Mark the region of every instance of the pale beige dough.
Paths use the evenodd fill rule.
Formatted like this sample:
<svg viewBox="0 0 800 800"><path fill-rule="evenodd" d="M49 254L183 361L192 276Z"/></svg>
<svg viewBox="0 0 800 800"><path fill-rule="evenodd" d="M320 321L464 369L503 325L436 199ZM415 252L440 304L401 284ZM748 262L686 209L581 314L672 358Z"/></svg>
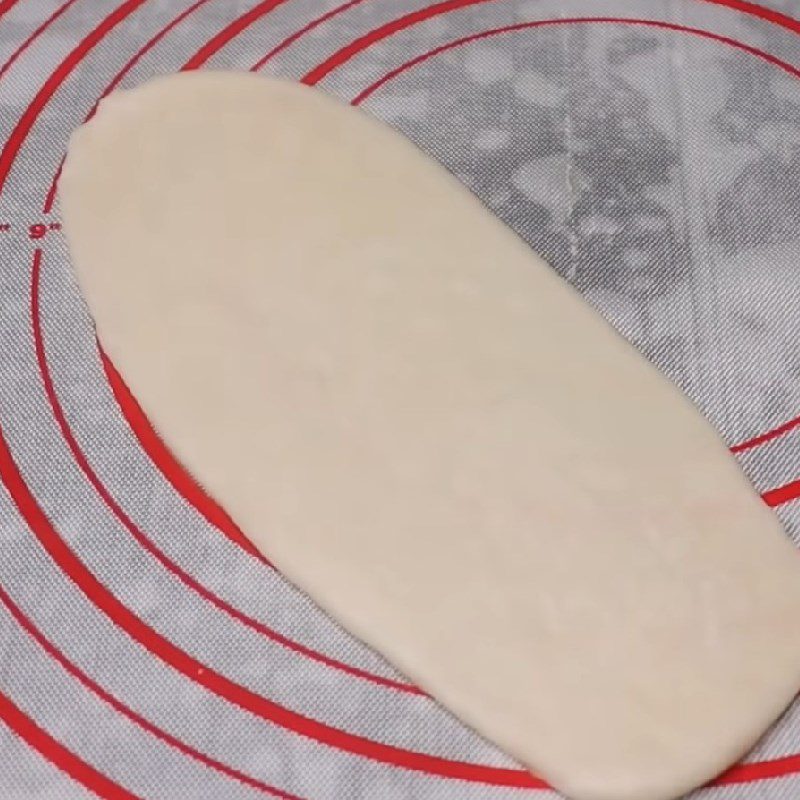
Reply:
<svg viewBox="0 0 800 800"><path fill-rule="evenodd" d="M109 98L72 140L60 190L73 261L103 345L169 447L288 577L468 724L578 800L665 800L704 782L745 752L788 703L800 684L800 559L714 432L682 395L599 318L567 285L453 179L395 132L312 89L242 74L207 73L169 77Z"/></svg>

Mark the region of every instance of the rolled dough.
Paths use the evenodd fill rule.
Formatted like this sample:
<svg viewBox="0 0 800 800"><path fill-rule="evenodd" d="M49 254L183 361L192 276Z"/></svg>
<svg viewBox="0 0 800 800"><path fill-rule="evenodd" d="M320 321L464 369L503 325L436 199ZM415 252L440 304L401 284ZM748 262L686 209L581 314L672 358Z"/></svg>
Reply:
<svg viewBox="0 0 800 800"><path fill-rule="evenodd" d="M103 101L96 117L73 136L61 184L62 210L75 267L103 345L169 447L283 572L347 628L373 646L465 722L578 800L666 800L707 780L743 753L788 704L800 682L800 559L710 427L688 401L459 184L392 130L312 89L242 74L205 73L165 77Z"/></svg>

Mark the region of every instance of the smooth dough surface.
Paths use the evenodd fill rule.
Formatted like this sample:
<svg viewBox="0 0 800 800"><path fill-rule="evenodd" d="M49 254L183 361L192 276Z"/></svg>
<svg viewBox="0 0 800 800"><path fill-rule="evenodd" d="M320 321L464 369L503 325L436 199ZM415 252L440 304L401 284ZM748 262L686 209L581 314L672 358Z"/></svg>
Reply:
<svg viewBox="0 0 800 800"><path fill-rule="evenodd" d="M243 74L204 73L169 77L110 97L72 140L61 184L62 210L76 270L104 347L169 447L276 565L340 622L383 654L465 722L578 800L666 800L704 782L744 753L789 702L800 684L800 560L771 513L760 501L714 432L686 399L457 182L394 131L312 89Z"/></svg>

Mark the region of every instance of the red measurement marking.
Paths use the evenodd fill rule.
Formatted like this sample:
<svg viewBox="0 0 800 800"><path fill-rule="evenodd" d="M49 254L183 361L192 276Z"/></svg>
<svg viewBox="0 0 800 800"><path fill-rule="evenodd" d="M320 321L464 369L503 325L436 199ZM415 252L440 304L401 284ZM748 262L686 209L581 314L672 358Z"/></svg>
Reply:
<svg viewBox="0 0 800 800"><path fill-rule="evenodd" d="M259 70L269 61L296 41L310 32L320 25L332 18L365 1L363 0L349 0L349 1L331 10L310 22L305 26L288 37L271 50L252 66L250 70L254 72Z"/></svg>
<svg viewBox="0 0 800 800"><path fill-rule="evenodd" d="M163 443L121 376L98 343L99 353L109 386L125 418L138 439L144 451L158 467L177 492L182 496L212 525L217 528L248 553L269 566L273 566L253 545L230 517L194 480L183 468Z"/></svg>
<svg viewBox="0 0 800 800"><path fill-rule="evenodd" d="M10 232L11 228L11 227L10 223L0 223L0 233L6 233Z"/></svg>
<svg viewBox="0 0 800 800"><path fill-rule="evenodd" d="M126 0L99 23L63 60L48 78L24 112L7 138L0 154L0 194L1 194L20 150L34 124L52 96L89 52L112 30L141 6L146 0Z"/></svg>
<svg viewBox="0 0 800 800"><path fill-rule="evenodd" d="M9 611L18 623L37 643L48 655L81 684L115 710L132 721L136 725L185 755L213 769L267 794L285 800L301 800L298 796L289 794L238 771L201 753L155 725L131 709L97 683L66 657L64 653L44 635L15 603L2 587L0 587L0 601Z"/></svg>
<svg viewBox="0 0 800 800"><path fill-rule="evenodd" d="M743 452L782 436L800 426L800 417L796 417L777 427L731 447L731 452L736 453Z"/></svg>
<svg viewBox="0 0 800 800"><path fill-rule="evenodd" d="M217 696L263 719L314 741L386 764L463 780L473 780L494 785L539 788L547 786L542 781L519 769L490 767L458 761L376 742L316 720L284 706L232 680L196 659L146 623L118 599L86 566L54 527L27 485L15 462L3 433L0 427L0 480L7 488L31 531L66 575L70 577L87 598L117 626L163 662ZM37 250L35 258L41 260L41 250ZM38 303L38 297L33 296L30 303Z"/></svg>
<svg viewBox="0 0 800 800"><path fill-rule="evenodd" d="M32 332L43 384L55 418L62 432L65 441L83 473L111 511L135 540L179 580L221 611L282 646L332 668L386 687L414 694L422 694L421 690L404 682L379 676L316 652L243 613L206 588L172 561L123 510L114 499L94 471L71 430L55 389L47 360L41 326L40 288L41 258L41 249L37 249L31 272L31 314Z"/></svg>
<svg viewBox="0 0 800 800"><path fill-rule="evenodd" d="M84 119L84 123L93 117L101 100L106 97L116 88L135 65L173 29L181 23L184 19L211 0L197 0L194 4L186 9L159 31L131 57L108 85L93 105ZM61 160L52 181L43 206L43 213L50 213L54 204L57 185L60 178L65 160L65 155Z"/></svg>
<svg viewBox="0 0 800 800"><path fill-rule="evenodd" d="M77 0L68 0L41 23L17 48L3 65L0 69L0 78L2 78L5 74L25 51L43 34L45 30L69 9Z"/></svg>
<svg viewBox="0 0 800 800"><path fill-rule="evenodd" d="M784 485L773 489L763 494L764 501L771 507L778 506L800 497L800 480L796 480Z"/></svg>
<svg viewBox="0 0 800 800"><path fill-rule="evenodd" d="M10 9L20 1L18 0L6 0L3 2L0 0L0 17L4 16Z"/></svg>
<svg viewBox="0 0 800 800"><path fill-rule="evenodd" d="M28 229L29 238L33 240L39 240L43 238L51 231L61 231L61 223L55 222L53 223L35 223L30 225Z"/></svg>
<svg viewBox="0 0 800 800"><path fill-rule="evenodd" d="M263 1L236 19L207 42L184 64L180 71L189 71L198 69L202 66L227 43L262 17L267 15L287 0L261 0Z"/></svg>
<svg viewBox="0 0 800 800"><path fill-rule="evenodd" d="M441 45L425 53L418 55L387 73L360 92L350 103L357 107L378 89L401 74L433 57L455 48L498 35L536 28L566 25L589 24L610 24L648 27L690 34L725 44L754 56L781 69L796 78L800 78L800 70L768 53L733 39L712 32L675 23L646 19L611 17L592 17L572 18L563 17L555 19L548 19L522 22L473 34ZM314 84L328 73L314 70L304 77L303 82ZM353 55L345 48L339 52L348 60ZM328 61L335 66L339 66L334 57Z"/></svg>
<svg viewBox="0 0 800 800"><path fill-rule="evenodd" d="M115 782L83 760L43 729L5 694L0 692L0 720L32 748L53 764L91 792L104 800L142 800L141 796L134 794Z"/></svg>

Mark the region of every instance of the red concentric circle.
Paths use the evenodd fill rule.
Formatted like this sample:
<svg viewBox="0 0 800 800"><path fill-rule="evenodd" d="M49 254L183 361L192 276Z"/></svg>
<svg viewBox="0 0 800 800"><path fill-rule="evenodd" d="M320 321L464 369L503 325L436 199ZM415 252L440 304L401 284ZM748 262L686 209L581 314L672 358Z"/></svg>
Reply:
<svg viewBox="0 0 800 800"><path fill-rule="evenodd" d="M322 744L400 768L422 771L434 776L502 786L542 788L546 785L523 771L455 761L388 746L299 715L239 685L194 659L133 614L87 569L45 515L17 467L0 428L0 476L36 537L65 573L114 623L159 659L209 691L254 714ZM419 691L342 663L291 640L234 608L168 558L123 510L89 464L68 424L49 371L39 316L39 281L43 253L36 249L32 271L32 304L33 334L43 385L52 411L76 464L101 498L137 542L181 582L230 617L297 652L337 670L402 691ZM145 451L173 485L212 524L252 554L253 548L222 509L203 494L159 441L111 364L104 362L112 389ZM450 49L493 36L548 25L588 23L647 25L703 37L738 49L800 78L797 68L747 44L701 29L658 21L610 17L580 18L524 22L465 36L410 59L362 90L352 101L358 105L403 72ZM96 45L147 0L128 0L114 10L78 44L43 84L30 107L25 110L0 154L0 192L39 114L64 81ZM158 728L113 697L49 643L2 588L0 599L21 626L70 674L123 714L193 759L263 792L286 798L294 797L204 756ZM32 745L68 773L105 798L134 796L71 753L5 698L0 698L0 717ZM448 0L405 15L358 38L307 73L303 80L311 85L319 82L359 53L393 34L436 16L490 0ZM288 0L270 0L258 4L217 33L186 62L184 69L199 68L248 27ZM774 760L738 765L716 781L715 785L761 780L800 772L800 754ZM800 24L786 15L741 0L697 0L703 3L727 7L798 33ZM113 90L134 65L175 27L210 0L198 0L140 48L110 83L102 96ZM256 70L320 25L366 0L351 0L304 25L253 65ZM732 448L737 453L770 441L796 427L796 419ZM765 500L772 505L800 496L800 482L765 493ZM0 78L45 28L43 23L0 70ZM46 199L44 211L51 211L57 179L55 175ZM75 0L69 0L52 15L47 24L65 12ZM13 2L0 5L0 16L12 6Z"/></svg>

